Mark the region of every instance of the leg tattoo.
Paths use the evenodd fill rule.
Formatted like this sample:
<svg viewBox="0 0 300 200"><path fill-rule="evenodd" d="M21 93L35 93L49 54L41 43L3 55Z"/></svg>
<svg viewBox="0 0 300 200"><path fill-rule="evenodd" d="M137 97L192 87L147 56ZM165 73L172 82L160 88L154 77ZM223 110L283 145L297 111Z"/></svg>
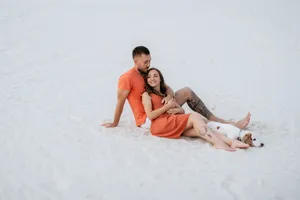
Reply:
<svg viewBox="0 0 300 200"><path fill-rule="evenodd" d="M202 127L203 129L202 133L200 130L200 135L204 136L208 136L209 138L213 138L212 137L210 133L208 133L208 128L205 126Z"/></svg>
<svg viewBox="0 0 300 200"><path fill-rule="evenodd" d="M190 93L191 91L191 96L188 100L187 103L190 108L194 111L199 113L203 116L208 119L212 116L212 114L205 105L199 97L191 90Z"/></svg>

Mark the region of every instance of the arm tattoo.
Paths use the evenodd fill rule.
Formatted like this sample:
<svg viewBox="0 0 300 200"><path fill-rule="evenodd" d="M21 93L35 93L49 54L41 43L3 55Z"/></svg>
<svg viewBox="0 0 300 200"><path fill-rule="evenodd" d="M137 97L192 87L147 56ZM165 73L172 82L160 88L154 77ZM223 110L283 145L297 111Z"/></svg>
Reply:
<svg viewBox="0 0 300 200"><path fill-rule="evenodd" d="M188 99L187 103L190 108L194 111L199 113L205 117L205 118L209 119L212 115L212 114L205 105L199 97L192 91L191 92L191 97L192 98Z"/></svg>

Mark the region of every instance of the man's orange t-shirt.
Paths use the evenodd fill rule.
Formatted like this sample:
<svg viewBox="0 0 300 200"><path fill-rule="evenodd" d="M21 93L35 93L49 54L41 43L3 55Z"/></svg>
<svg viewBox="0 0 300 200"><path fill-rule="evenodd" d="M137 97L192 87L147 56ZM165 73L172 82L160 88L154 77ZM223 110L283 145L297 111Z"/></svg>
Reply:
<svg viewBox="0 0 300 200"><path fill-rule="evenodd" d="M144 87L145 83L143 77L138 70L134 67L122 75L120 77L118 83L118 89L124 90L128 90L130 91L128 96L127 99L130 105L132 111L134 115L135 121L137 126L140 126L144 124L146 120L146 115L142 102L142 94L144 91Z"/></svg>

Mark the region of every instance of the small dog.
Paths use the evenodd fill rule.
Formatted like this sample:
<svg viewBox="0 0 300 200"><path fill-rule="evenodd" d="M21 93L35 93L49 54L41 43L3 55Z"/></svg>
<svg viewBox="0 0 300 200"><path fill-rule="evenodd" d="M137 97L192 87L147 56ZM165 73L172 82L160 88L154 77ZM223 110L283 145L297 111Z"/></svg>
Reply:
<svg viewBox="0 0 300 200"><path fill-rule="evenodd" d="M211 121L207 123L207 126L213 131L215 131L224 135L231 139L237 139L247 144L251 147L263 147L264 145L253 133L253 132L245 130L242 130L230 124L224 124L217 122L216 122Z"/></svg>

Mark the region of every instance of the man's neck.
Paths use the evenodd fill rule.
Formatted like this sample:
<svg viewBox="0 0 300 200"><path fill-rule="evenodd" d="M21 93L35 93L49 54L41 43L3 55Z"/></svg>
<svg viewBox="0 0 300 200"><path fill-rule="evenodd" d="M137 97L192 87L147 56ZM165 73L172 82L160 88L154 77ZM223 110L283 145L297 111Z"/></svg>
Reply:
<svg viewBox="0 0 300 200"><path fill-rule="evenodd" d="M144 75L145 77L146 73L142 71L135 66L134 67L138 73L139 72L143 77Z"/></svg>

